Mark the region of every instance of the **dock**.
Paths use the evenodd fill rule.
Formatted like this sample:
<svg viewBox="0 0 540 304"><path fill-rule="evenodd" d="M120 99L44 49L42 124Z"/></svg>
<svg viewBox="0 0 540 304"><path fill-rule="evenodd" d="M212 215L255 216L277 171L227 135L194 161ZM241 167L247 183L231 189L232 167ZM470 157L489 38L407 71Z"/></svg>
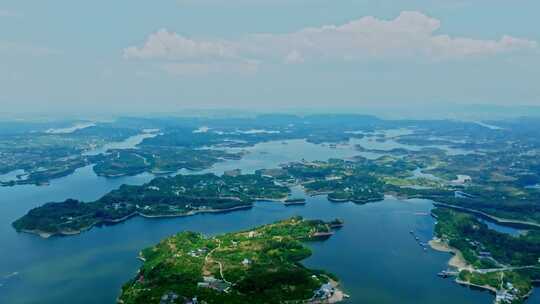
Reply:
<svg viewBox="0 0 540 304"><path fill-rule="evenodd" d="M412 229L410 232L410 233L414 238L415 240L421 248L425 251L427 251L428 245L428 243L426 242L421 241L420 239Z"/></svg>
<svg viewBox="0 0 540 304"><path fill-rule="evenodd" d="M456 276L460 273L456 271L453 271L445 270L440 272L436 275L442 278L446 278Z"/></svg>

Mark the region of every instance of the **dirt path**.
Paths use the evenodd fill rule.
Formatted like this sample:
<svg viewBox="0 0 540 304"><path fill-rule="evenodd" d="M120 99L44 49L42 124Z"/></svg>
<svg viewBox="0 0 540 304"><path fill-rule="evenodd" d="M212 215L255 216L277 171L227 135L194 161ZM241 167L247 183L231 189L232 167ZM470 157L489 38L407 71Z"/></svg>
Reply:
<svg viewBox="0 0 540 304"><path fill-rule="evenodd" d="M232 285L232 283L226 280L223 273L223 266L221 262L219 261L213 260L211 257L212 253L221 248L221 241L219 240L215 240L218 242L218 246L210 251L206 256L205 259L205 264L203 268L203 275L208 276L212 273L208 270L207 265L208 264L214 262L212 263L217 263L219 266L221 279L225 282Z"/></svg>
<svg viewBox="0 0 540 304"><path fill-rule="evenodd" d="M210 251L209 251L205 257L205 262L203 268L203 276L210 276L211 274L207 266L208 264L214 262L211 258L212 253L218 249L220 248L221 244L218 240L218 246Z"/></svg>

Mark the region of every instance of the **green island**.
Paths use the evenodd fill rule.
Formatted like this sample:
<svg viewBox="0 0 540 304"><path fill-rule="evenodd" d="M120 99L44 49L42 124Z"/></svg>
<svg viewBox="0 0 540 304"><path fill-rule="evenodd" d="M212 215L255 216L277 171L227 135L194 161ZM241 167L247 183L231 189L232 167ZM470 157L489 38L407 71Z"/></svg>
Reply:
<svg viewBox="0 0 540 304"><path fill-rule="evenodd" d="M300 262L311 255L311 251L302 242L326 239L333 234L331 224L318 220L305 220L299 216L246 231L209 237L193 232L183 232L163 240L155 246L143 250L140 254L140 259L144 262L136 277L124 285L118 302L123 304L178 303L232 303L337 303L347 297L338 287L337 277L325 272L306 268Z"/></svg>
<svg viewBox="0 0 540 304"><path fill-rule="evenodd" d="M304 187L309 195L317 195L326 194L330 200L337 202L350 201L361 204L383 200L385 192L392 191L395 187L384 183L380 177L389 174L393 174L401 170L398 166L391 170L380 170L380 172L366 173L366 170L376 168L380 161L358 160L353 162L334 159L327 162L303 162L286 164L282 168L259 170L252 174L241 174L239 170L227 171L222 177L212 174L190 175L177 175L173 177L159 177L141 186L122 185L119 189L112 191L94 202L83 202L71 199L58 203L49 203L31 210L24 216L13 223L13 227L18 231L38 234L44 237L55 235L70 235L79 233L97 225L114 224L127 220L136 215L148 217L166 217L191 215L203 212L224 212L249 208L257 201L279 201L286 205L305 204L304 200L290 197L291 186L300 185ZM386 167L388 158L381 167Z"/></svg>
<svg viewBox="0 0 540 304"><path fill-rule="evenodd" d="M186 169L194 171L208 168L218 162L226 160L237 160L242 156L238 153L229 153L220 150L202 149L175 148L157 147L145 147L138 149L125 149L109 150L93 168L97 175L108 177L114 177L130 175L135 175L146 172L150 172L156 174L162 174L173 173L181 169Z"/></svg>
<svg viewBox="0 0 540 304"><path fill-rule="evenodd" d="M438 275L445 277L456 274L456 282L463 285L489 290L497 295L494 303L522 303L532 292L533 284L540 282L540 231L528 231L525 235L514 236L492 230L486 224L481 222L473 215L445 208L437 208L432 211L433 216L438 220L435 229L436 238L429 243L434 249L453 253L454 255L448 264L457 271L444 271Z"/></svg>
<svg viewBox="0 0 540 304"><path fill-rule="evenodd" d="M331 159L327 161L304 161L285 164L280 168L259 170L252 174L243 174L238 170L229 171L220 177L212 174L194 175L178 175L174 177L159 177L142 186L132 186L124 185L94 202L86 203L70 200L60 203L49 203L34 209L13 224L18 231L39 233L44 236L59 234L67 235L83 231L95 225L117 223L136 215L155 217L189 215L201 212L229 211L251 207L255 200L275 200L292 202L289 196L291 186L301 185L309 195L326 195L330 201L337 202L349 201L360 204L381 201L387 194L405 199L414 198L431 199L437 205L472 212L490 212L489 198L490 188L486 189L485 194L474 196L467 194L480 185L467 182L459 183L441 178L430 184L426 178L415 178L413 172L418 170L419 160L387 156L373 160L357 157L353 160ZM535 202L522 197L521 204L506 212L516 216L505 219L516 225L535 228L539 224L533 220ZM479 201L483 204L476 207L478 211L465 209L462 204L473 204ZM519 209L520 205L531 206L533 212L524 213ZM537 195L534 190L523 190L528 195ZM492 216L500 215L493 210Z"/></svg>
<svg viewBox="0 0 540 304"><path fill-rule="evenodd" d="M19 231L39 234L43 237L49 237L53 235L67 235L76 234L98 225L119 223L137 215L148 217L160 217L185 216L205 212L224 212L248 208L252 207L254 200L285 200L289 193L289 188L274 183L271 179L257 175L224 176L220 177L212 174L202 175L178 175L174 177L159 177L142 186L134 186L122 185L119 189L112 191L96 201L87 203L71 199L58 203L49 203L32 210L26 215L13 223L14 228Z"/></svg>

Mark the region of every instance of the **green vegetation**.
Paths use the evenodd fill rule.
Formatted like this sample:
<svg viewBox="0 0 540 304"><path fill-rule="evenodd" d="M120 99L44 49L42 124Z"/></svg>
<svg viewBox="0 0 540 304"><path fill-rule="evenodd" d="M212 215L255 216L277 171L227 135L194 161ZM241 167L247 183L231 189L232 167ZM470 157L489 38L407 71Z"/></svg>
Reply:
<svg viewBox="0 0 540 304"><path fill-rule="evenodd" d="M80 232L99 224L111 224L123 221L134 215L153 217L190 215L200 212L218 212L251 207L255 200L285 200L289 192L287 187L276 185L272 179L258 175L218 176L211 174L203 175L178 175L174 177L162 177L154 179L150 183L140 186L132 186L124 185L93 202L85 203L74 200L68 200L62 203L49 203L32 210L26 215L14 222L13 226L19 231L38 233L44 236L59 234L67 235Z"/></svg>
<svg viewBox="0 0 540 304"><path fill-rule="evenodd" d="M436 235L453 248L459 250L468 264L472 266L472 270L467 268L461 269L458 278L459 282L463 282L479 286L488 287L505 296L507 300L499 303L520 303L523 299L532 289L532 282L537 281L540 276L540 231L530 231L525 235L521 235L516 237L489 229L487 225L477 220L473 215L457 212L450 209L438 208L432 211L437 220Z"/></svg>
<svg viewBox="0 0 540 304"><path fill-rule="evenodd" d="M213 119L209 118L173 118L148 119L124 118L112 123L101 123L65 134L30 131L29 126L20 126L20 132L10 124L0 134L0 174L10 173L16 178L0 180L0 185L45 184L52 179L71 174L75 169L91 164L98 175L109 177L138 174L143 172L170 173L184 168L194 170L207 168L224 159L239 159L241 155L213 149L217 147L243 147L273 140L304 139L314 143L329 143L346 142L353 138L370 137L377 142L396 142L396 147L389 150L371 149L358 145L359 152L372 152L382 155L379 159L369 161L359 158L353 161L355 167L350 171L337 161L329 161L326 168L306 165L288 168L288 177L301 180L311 194L324 193L333 201L353 201L362 203L380 200L384 193L403 197L432 199L438 202L482 212L502 219L540 224L540 187L535 187L540 181L540 141L536 136L540 121L531 119L514 122L496 122L505 128L492 130L473 123L453 121L387 121L368 116L354 115L316 115L301 117L290 115L264 115L253 118ZM161 129L159 136L145 139L136 149L117 149L94 156L84 155L85 151L111 141L121 140L146 128ZM394 128L414 128L414 132L397 132L395 136L385 132ZM415 145L414 151L398 144ZM449 148L463 153L445 153ZM329 172L342 179L336 180ZM419 167L421 175L415 175Z"/></svg>
<svg viewBox="0 0 540 304"><path fill-rule="evenodd" d="M293 178L302 183L308 193L313 195L320 194L327 194L329 200L337 202L344 201L350 201L361 204L376 201L381 201L384 197L384 184L373 174L369 174L359 166L353 163L348 163L336 160L331 160L327 162L299 163L292 164L284 168L291 174L288 178Z"/></svg>
<svg viewBox="0 0 540 304"><path fill-rule="evenodd" d="M8 179L0 181L0 186L11 186L29 184L44 185L53 179L70 175L77 169L99 161L101 156L85 155L87 151L114 141L120 141L137 134L138 130L123 128L118 128L102 124L66 133L57 133L40 130L38 131L23 129L19 131L15 128L6 133L0 133L0 175L12 172L16 173Z"/></svg>
<svg viewBox="0 0 540 304"><path fill-rule="evenodd" d="M461 282L465 282L479 286L492 288L499 291L499 292L508 290L510 295L511 295L506 302L511 303L523 303L524 299L533 288L530 276L525 272L519 270L515 271L495 271L487 273L472 272L467 270L462 270L457 278ZM500 301L504 303L506 301Z"/></svg>
<svg viewBox="0 0 540 304"><path fill-rule="evenodd" d="M449 245L461 251L468 262L477 267L483 267L482 261L478 257L478 252L482 251L489 252L492 258L503 264L514 266L534 265L539 263L540 253L540 231L530 231L526 234L515 237L504 233L489 229L487 225L477 220L475 216L443 208L438 208L432 211L438 220L435 231L438 236L444 236L449 241Z"/></svg>
<svg viewBox="0 0 540 304"><path fill-rule="evenodd" d="M14 223L14 227L20 231L41 232L47 234L68 234L75 233L95 225L122 221L134 215L153 216L174 216L205 212L229 210L251 206L254 200L286 200L290 185L302 185L310 195L325 194L333 202L350 201L361 204L383 200L386 194L407 198L422 198L457 206L462 202L478 202L477 209L486 212L495 209L518 215L520 219L527 218L535 212L530 212L532 203L525 199L522 204L515 204L510 207L493 204L485 198L490 190L480 193L481 187L469 181L456 182L434 177L417 170L419 166L441 164L438 155L420 153L414 157L401 157L387 156L372 160L358 157L353 160L332 159L325 161L287 163L280 168L259 170L254 174L243 175L238 171L230 171L220 178L214 175L178 176L171 178L157 178L143 186L124 186L81 208L81 203L66 202L62 205L49 204L31 211L24 217ZM102 161L94 170L112 175L117 174L135 173L151 170L169 171L193 163L208 165L220 157L236 157L236 155L210 150L185 150L180 148L152 150L148 147L138 149L115 151L104 157L119 155L116 162ZM478 196L469 194L479 192Z"/></svg>
<svg viewBox="0 0 540 304"><path fill-rule="evenodd" d="M193 232L184 232L163 240L158 245L141 251L141 258L144 262L136 278L124 285L118 302L128 304L140 304L160 303L164 296L178 298L180 302L196 298L201 303L299 303L304 300L315 299L315 292L332 277L321 272L305 268L299 262L312 254L301 242L314 239L319 234L327 234L331 232L330 226L322 221L307 220L297 217L247 231L227 234L209 238ZM340 294L333 287L332 293Z"/></svg>
<svg viewBox="0 0 540 304"><path fill-rule="evenodd" d="M178 216L204 212L219 212L251 207L255 200L281 200L291 205L303 201L288 197L291 185L300 185L311 195L325 195L333 202L349 201L361 204L382 200L386 194L404 198L432 199L437 204L454 210L439 208L433 212L439 219L435 232L453 247L459 249L473 270L463 270L459 277L461 281L502 290L519 301L530 288L531 282L539 279L538 264L540 249L540 233L535 231L516 237L493 231L474 217L481 216L503 223L532 228L540 226L540 139L538 135L540 120L525 119L495 123L503 128L493 130L474 123L453 121L387 121L360 115L315 115L303 117L288 115L265 115L254 118L216 119L197 118L121 119L112 124L101 124L67 133L36 131L27 126L16 132L11 125L0 129L0 173L15 176L11 181L0 180L0 185L44 184L52 179L71 174L75 169L91 164L98 175L110 177L143 173L166 174L183 169L197 170L207 168L224 159L238 159L242 155L221 150L230 147L244 147L273 140L304 139L312 143L331 143L330 147L355 139L367 137L373 143L389 143L390 150L373 149L356 144L359 154L368 152L381 156L375 160L358 157L349 160L305 161L286 164L279 168L263 169L249 176L233 169L221 177L213 175L179 176L168 178L157 178L143 186L123 186L94 202L87 203L71 200L60 203L50 203L32 210L12 225L18 230L48 235L77 233L96 225L117 223L135 215L150 216ZM84 153L108 142L122 140L146 128L160 129L160 135L148 138L135 148L115 149L93 156ZM244 279L238 288L258 290L255 280ZM389 129L407 128L415 131L390 134ZM254 267L252 271L262 278L268 274ZM227 276L240 280L241 275L231 272ZM273 282L274 277L266 277L266 281ZM295 276L289 273L282 280ZM178 281L194 279L182 277Z"/></svg>
<svg viewBox="0 0 540 304"><path fill-rule="evenodd" d="M184 148L175 148L146 147L139 149L132 149L112 150L99 161L94 167L94 171L101 176L114 177L128 175L136 175L144 172L161 173L168 173L175 172L181 169L200 170L208 168L220 161L227 159L236 159L240 158L240 154L233 154L218 150L200 149L196 150Z"/></svg>

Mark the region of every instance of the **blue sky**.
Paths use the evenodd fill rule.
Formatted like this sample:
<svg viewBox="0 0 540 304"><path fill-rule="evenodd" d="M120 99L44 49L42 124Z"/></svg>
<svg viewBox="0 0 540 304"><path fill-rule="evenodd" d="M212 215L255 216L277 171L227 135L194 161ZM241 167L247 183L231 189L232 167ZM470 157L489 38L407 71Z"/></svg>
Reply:
<svg viewBox="0 0 540 304"><path fill-rule="evenodd" d="M529 0L370 0L189 0L131 1L1 0L0 9L0 112L92 111L97 112L113 111L154 112L180 111L185 108L235 108L246 109L319 108L345 109L354 108L463 104L540 105L540 2Z"/></svg>

